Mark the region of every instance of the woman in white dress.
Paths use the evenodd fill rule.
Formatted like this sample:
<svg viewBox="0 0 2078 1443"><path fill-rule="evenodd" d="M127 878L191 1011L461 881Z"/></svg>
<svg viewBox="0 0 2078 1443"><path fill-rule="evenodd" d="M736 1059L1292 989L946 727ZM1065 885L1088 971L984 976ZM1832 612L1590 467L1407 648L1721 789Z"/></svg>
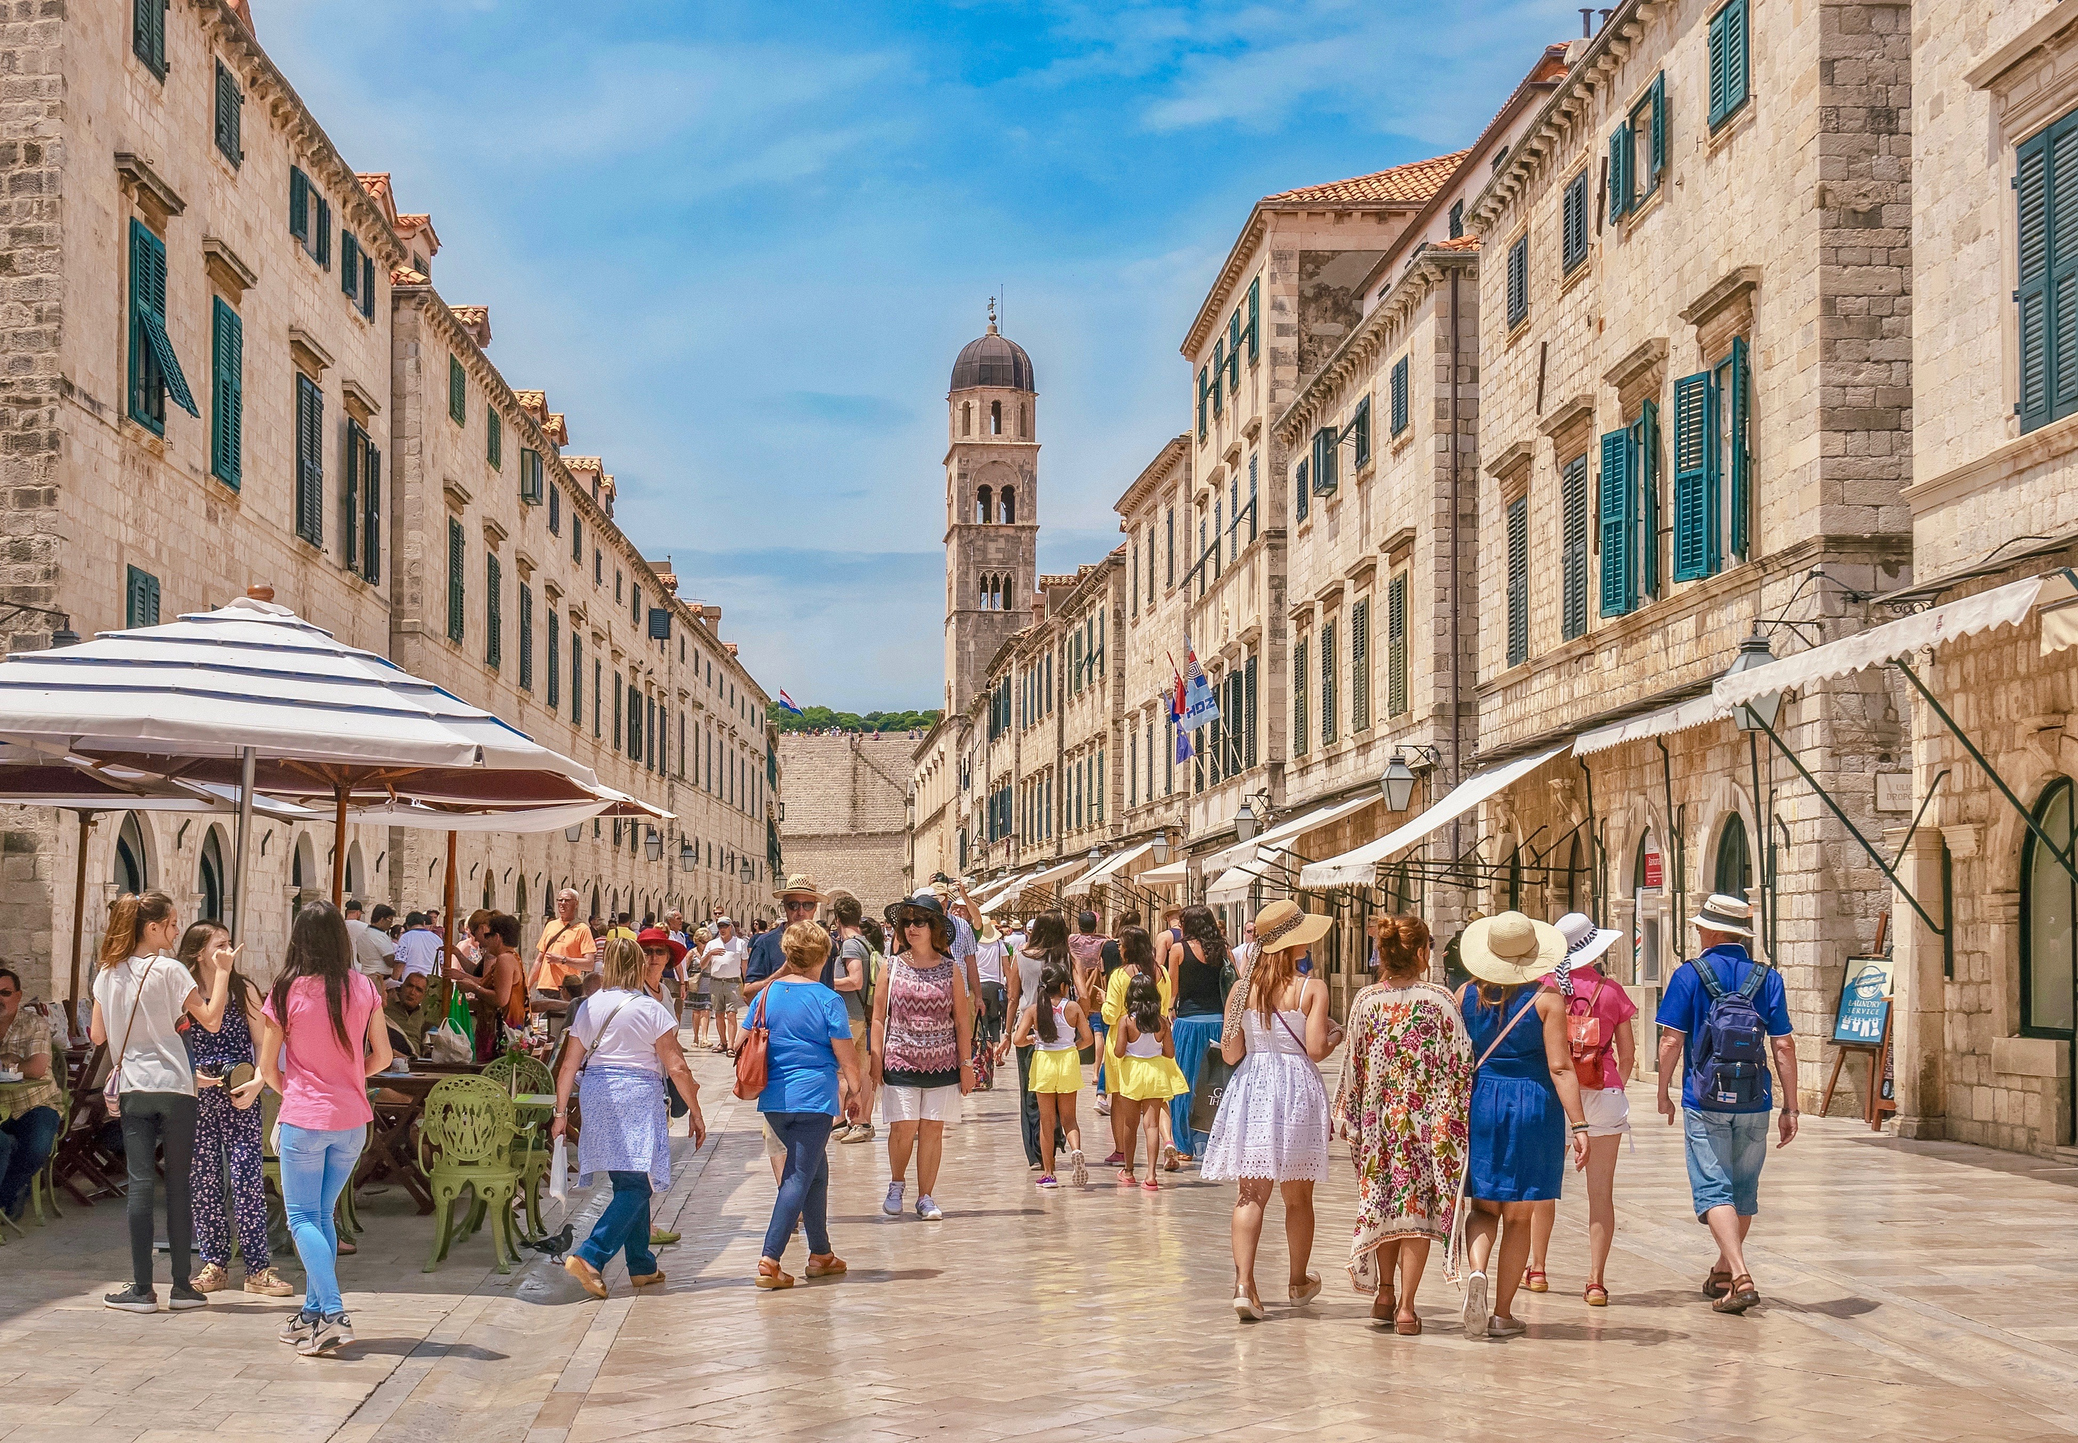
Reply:
<svg viewBox="0 0 2078 1443"><path fill-rule="evenodd" d="M1232 1306L1241 1320L1260 1321L1265 1315L1254 1277L1255 1259L1273 1184L1283 1193L1290 1260L1289 1298L1295 1306L1309 1302L1322 1291L1320 1277L1307 1271L1314 1231L1313 1188L1328 1175L1329 1100L1316 1062L1331 1050L1329 1000L1325 984L1296 972L1299 955L1328 932L1332 919L1307 913L1287 899L1264 908L1255 919L1256 953L1229 995L1222 1037L1222 1055L1235 1069L1224 1090L1201 1170L1203 1178L1239 1182L1231 1229L1237 1282Z"/></svg>

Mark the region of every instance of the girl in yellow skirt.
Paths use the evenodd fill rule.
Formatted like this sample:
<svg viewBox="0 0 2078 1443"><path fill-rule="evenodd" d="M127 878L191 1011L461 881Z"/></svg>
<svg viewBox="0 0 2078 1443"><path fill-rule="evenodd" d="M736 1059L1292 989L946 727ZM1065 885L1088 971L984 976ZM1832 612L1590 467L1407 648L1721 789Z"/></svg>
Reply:
<svg viewBox="0 0 2078 1443"><path fill-rule="evenodd" d="M1144 976L1134 976L1127 986L1120 1022L1112 1028L1109 1040L1116 1080L1111 1090L1114 1118L1125 1112L1124 1135L1132 1141L1117 1179L1121 1187L1133 1187L1138 1134L1145 1116L1149 1167L1143 1190L1158 1190L1160 1133L1155 1115L1166 1116L1169 1100L1191 1090L1174 1059L1174 1040L1157 982Z"/></svg>
<svg viewBox="0 0 2078 1443"><path fill-rule="evenodd" d="M1027 1084L1038 1103L1042 1171L1036 1186L1049 1190L1056 1188L1054 1143L1057 1127L1067 1139L1072 1180L1077 1186L1087 1186L1088 1176L1076 1114L1076 1095L1083 1083L1079 1049L1095 1045L1085 1010L1071 997L1073 973L1064 961L1045 966L1035 1002L1024 1009L1017 1022L1012 1041L1018 1047L1035 1046Z"/></svg>

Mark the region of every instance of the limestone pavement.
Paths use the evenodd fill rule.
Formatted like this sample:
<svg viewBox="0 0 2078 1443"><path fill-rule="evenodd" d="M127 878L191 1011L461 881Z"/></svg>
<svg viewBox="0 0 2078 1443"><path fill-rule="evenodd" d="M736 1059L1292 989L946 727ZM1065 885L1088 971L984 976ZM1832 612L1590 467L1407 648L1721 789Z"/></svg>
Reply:
<svg viewBox="0 0 2078 1443"><path fill-rule="evenodd" d="M463 1244L441 1272L420 1274L428 1231L395 1191L364 1199L361 1252L341 1265L359 1340L328 1361L301 1360L272 1340L281 1304L220 1292L205 1314L134 1316L99 1307L126 1258L118 1207L81 1211L0 1251L0 1441L94 1437L98 1443L182 1443L199 1438L595 1442L611 1439L1105 1439L1458 1437L1582 1425L1607 1438L2044 1438L2078 1436L2078 1168L1956 1144L1896 1142L1840 1120L1813 1121L1795 1145L1771 1154L1750 1259L1766 1301L1742 1320L1713 1315L1697 1293L1709 1250L1688 1209L1677 1134L1651 1119L1649 1093L1633 1089L1642 1124L1618 1171L1619 1225L1607 1311L1580 1303L1585 1218L1577 1196L1561 1203L1548 1295L1521 1295L1526 1338L1469 1343L1456 1326L1457 1295L1433 1265L1421 1296L1428 1333L1412 1340L1373 1332L1339 1268L1354 1194L1343 1153L1321 1195L1315 1264L1330 1286L1309 1309L1279 1305L1287 1258L1275 1209L1259 1270L1269 1321L1237 1325L1228 1307L1230 1190L1181 1172L1159 1196L1117 1189L1099 1168L1088 1191L1036 1192L1021 1157L1013 1092L977 1094L948 1142L940 1225L880 1216L886 1156L879 1144L833 1148L833 1238L852 1268L846 1279L762 1295L750 1283L773 1191L753 1111L729 1098L719 1058L699 1060L713 1136L704 1150L683 1149L658 1218L685 1238L659 1254L668 1284L632 1296L618 1263L598 1304L547 1261L499 1277L480 1238ZM604 1199L572 1195L580 1233Z"/></svg>

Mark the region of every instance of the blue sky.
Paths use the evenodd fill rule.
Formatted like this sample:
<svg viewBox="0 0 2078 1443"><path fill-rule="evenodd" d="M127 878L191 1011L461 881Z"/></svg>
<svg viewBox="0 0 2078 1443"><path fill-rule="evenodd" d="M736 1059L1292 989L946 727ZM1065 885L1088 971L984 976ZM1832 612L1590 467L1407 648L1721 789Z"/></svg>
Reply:
<svg viewBox="0 0 2078 1443"><path fill-rule="evenodd" d="M651 556L671 554L685 593L724 605L723 630L769 689L850 710L937 705L942 692L943 403L952 357L983 328L986 298L1003 293L1006 331L1033 355L1041 397L1041 568L1067 571L1118 542L1111 502L1188 417L1191 391L1179 341L1251 204L1261 194L1378 169L1466 144L1548 42L1579 33L1577 8L1544 0L1088 4L978 0L909 4L574 4L495 0L251 0L260 37L356 169L392 171L401 209L430 211L443 243L434 282L450 303L491 306L495 358L515 387L541 388L569 418L572 454L601 454L620 483L619 520Z"/></svg>

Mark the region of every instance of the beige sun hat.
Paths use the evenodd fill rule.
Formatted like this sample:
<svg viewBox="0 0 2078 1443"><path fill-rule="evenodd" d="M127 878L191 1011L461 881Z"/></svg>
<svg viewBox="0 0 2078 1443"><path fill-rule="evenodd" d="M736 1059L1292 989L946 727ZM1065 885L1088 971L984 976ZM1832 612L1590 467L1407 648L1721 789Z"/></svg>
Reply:
<svg viewBox="0 0 2078 1443"><path fill-rule="evenodd" d="M1752 906L1745 899L1722 893L1713 893L1708 897L1700 912L1689 920L1698 928L1746 938L1752 938Z"/></svg>
<svg viewBox="0 0 2078 1443"><path fill-rule="evenodd" d="M1468 924L1460 939L1460 962L1477 979L1504 986L1513 986L1533 982L1554 969L1567 950L1566 939L1557 927L1512 910Z"/></svg>
<svg viewBox="0 0 2078 1443"><path fill-rule="evenodd" d="M1254 918L1255 942L1261 954L1306 946L1325 936L1332 926L1332 917L1307 913L1294 902L1287 899L1269 903Z"/></svg>
<svg viewBox="0 0 2078 1443"><path fill-rule="evenodd" d="M772 893L775 900L782 900L788 897L807 897L819 903L827 900L815 878L808 874L790 874L783 885Z"/></svg>

